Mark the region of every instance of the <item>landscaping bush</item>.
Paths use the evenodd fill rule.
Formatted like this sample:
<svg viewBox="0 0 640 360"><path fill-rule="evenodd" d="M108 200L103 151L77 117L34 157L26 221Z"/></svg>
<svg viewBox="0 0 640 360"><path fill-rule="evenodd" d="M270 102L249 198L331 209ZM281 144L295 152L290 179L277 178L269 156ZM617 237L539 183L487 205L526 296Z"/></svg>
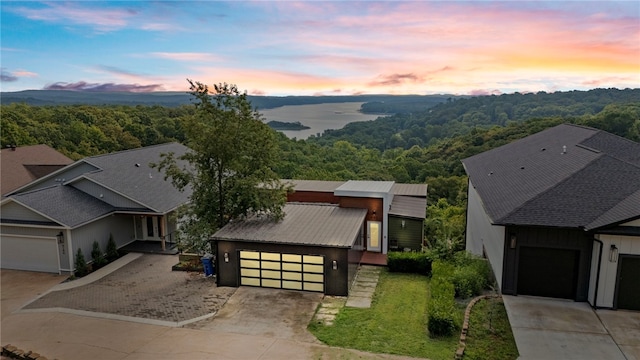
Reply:
<svg viewBox="0 0 640 360"><path fill-rule="evenodd" d="M91 254L93 261L93 269L96 270L105 265L106 264L106 260L100 248L99 242L95 241L93 243L93 247L91 253Z"/></svg>
<svg viewBox="0 0 640 360"><path fill-rule="evenodd" d="M421 252L389 252L387 255L387 264L389 271L393 272L412 273L427 275L431 274L431 259L427 253Z"/></svg>
<svg viewBox="0 0 640 360"><path fill-rule="evenodd" d="M432 263L432 277L445 279L454 285L455 293L455 297L465 298L480 295L484 289L488 287L491 272L487 261L464 252L460 252L455 254L452 260L447 262L439 260Z"/></svg>
<svg viewBox="0 0 640 360"><path fill-rule="evenodd" d="M450 336L456 331L455 316L455 311L454 288L453 284L442 278L437 277L432 279L430 284L431 294L428 304L428 320L427 327L430 335L434 337L443 336Z"/></svg>
<svg viewBox="0 0 640 360"><path fill-rule="evenodd" d="M86 263L84 255L80 248L79 248L75 257L75 271L74 273L76 277L80 277L84 276L89 273L89 269L87 263Z"/></svg>
<svg viewBox="0 0 640 360"><path fill-rule="evenodd" d="M115 260L119 257L119 254L112 234L110 234L106 250L106 257L108 262L111 262Z"/></svg>

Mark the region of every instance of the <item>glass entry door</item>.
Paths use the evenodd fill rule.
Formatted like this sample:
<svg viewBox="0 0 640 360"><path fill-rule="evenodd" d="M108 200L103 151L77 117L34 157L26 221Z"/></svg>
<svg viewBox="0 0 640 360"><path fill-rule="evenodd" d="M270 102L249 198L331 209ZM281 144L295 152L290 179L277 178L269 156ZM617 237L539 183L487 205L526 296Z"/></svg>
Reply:
<svg viewBox="0 0 640 360"><path fill-rule="evenodd" d="M368 231L367 232L367 251L376 252L381 252L381 222L377 221L368 221L367 224Z"/></svg>

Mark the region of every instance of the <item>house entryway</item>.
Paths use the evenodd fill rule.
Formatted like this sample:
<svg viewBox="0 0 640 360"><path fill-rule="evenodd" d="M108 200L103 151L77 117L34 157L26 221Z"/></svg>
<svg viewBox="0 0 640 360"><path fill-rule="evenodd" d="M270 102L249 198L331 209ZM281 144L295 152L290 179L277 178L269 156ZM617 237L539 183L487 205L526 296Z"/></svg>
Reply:
<svg viewBox="0 0 640 360"><path fill-rule="evenodd" d="M615 305L615 309L640 310L640 282L637 275L640 274L640 256L634 255L620 255L618 259L619 263L618 277L616 282Z"/></svg>

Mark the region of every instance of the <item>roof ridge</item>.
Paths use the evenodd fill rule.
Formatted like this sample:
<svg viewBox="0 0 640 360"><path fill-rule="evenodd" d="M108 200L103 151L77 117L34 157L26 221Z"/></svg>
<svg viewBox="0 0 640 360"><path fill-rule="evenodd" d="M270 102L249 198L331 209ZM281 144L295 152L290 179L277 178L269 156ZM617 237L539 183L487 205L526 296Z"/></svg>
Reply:
<svg viewBox="0 0 640 360"><path fill-rule="evenodd" d="M147 146L143 146L135 148L122 150L117 151L108 153L95 155L86 157L80 160L98 158L115 155L128 152L137 151L144 149L148 149L156 147L164 146L172 144L178 144L182 145L182 144L176 141L171 141L173 142L169 142L160 144L155 144Z"/></svg>
<svg viewBox="0 0 640 360"><path fill-rule="evenodd" d="M8 198L24 195L36 193L42 191L48 190L61 186L65 186L59 183L57 184L55 184L48 186L40 188L35 188L35 189L24 192L21 192L16 194L12 194L8 196Z"/></svg>

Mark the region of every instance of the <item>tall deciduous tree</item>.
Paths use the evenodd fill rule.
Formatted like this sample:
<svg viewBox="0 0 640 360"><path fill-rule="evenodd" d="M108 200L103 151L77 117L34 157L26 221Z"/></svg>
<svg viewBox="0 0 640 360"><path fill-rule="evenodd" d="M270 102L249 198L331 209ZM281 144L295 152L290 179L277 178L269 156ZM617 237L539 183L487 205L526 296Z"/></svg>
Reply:
<svg viewBox="0 0 640 360"><path fill-rule="evenodd" d="M191 186L192 192L189 203L183 211L182 236L199 250L203 250L203 246L215 231L234 219L256 214L270 217L276 221L284 217L282 209L286 201L287 186L280 181L277 175L272 169L278 160L278 145L273 131L263 122L259 113L253 109L246 93L239 91L235 85L223 83L214 85L212 94L207 85L189 80L191 92L195 99L195 114L184 118L183 127L190 152L176 158L173 154L163 154L161 162L157 164L180 190ZM186 160L191 168L180 167L177 160Z"/></svg>

